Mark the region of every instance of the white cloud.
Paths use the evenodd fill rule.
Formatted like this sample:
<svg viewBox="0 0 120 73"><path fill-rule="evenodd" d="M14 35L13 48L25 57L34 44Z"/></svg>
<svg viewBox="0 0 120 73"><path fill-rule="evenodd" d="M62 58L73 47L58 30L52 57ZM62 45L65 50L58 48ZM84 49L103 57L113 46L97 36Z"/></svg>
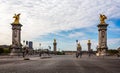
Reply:
<svg viewBox="0 0 120 73"><path fill-rule="evenodd" d="M81 37L85 36L85 34L81 32L74 32L76 33L72 33L68 35L68 37L72 38L75 37L73 38L77 37Z"/></svg>
<svg viewBox="0 0 120 73"><path fill-rule="evenodd" d="M115 38L111 39L108 39L108 48L111 49L118 49L116 48L120 47L120 38Z"/></svg>
<svg viewBox="0 0 120 73"><path fill-rule="evenodd" d="M109 29L107 29L111 31L119 34L120 30L120 29L117 25L116 27L116 24L111 21L108 22L109 26Z"/></svg>
<svg viewBox="0 0 120 73"><path fill-rule="evenodd" d="M61 43L60 41L59 46L62 46L62 49L65 50L71 50L75 51L77 49L77 45L76 42L64 42L64 46L62 41ZM83 51L86 50L87 52L88 48L88 44L87 46L88 40L88 39L84 40L79 40L80 43ZM92 39L91 40L91 49L96 50L97 42L96 40ZM67 46L67 47L66 48L66 46ZM63 49L64 48L66 49Z"/></svg>
<svg viewBox="0 0 120 73"><path fill-rule="evenodd" d="M0 31L1 36L0 41L1 41L0 44L10 44L11 42L11 27L10 23L14 22L12 17L14 14L15 13L21 13L21 17L20 21L22 25L23 23L22 32L22 40L32 40L36 38L40 37L40 35L45 35L52 32L53 33L59 32L62 31L72 30L77 28L81 29L82 28L88 28L92 26L96 26L99 22L99 13L103 13L107 15L108 18L119 18L120 16L120 1L118 0L101 0L79 0L24 0L26 1L20 0L0 0L0 8L1 6L0 13L0 26L1 24ZM68 36L74 37L74 34L76 34L79 36L84 36L84 34L82 33L75 33Z"/></svg>

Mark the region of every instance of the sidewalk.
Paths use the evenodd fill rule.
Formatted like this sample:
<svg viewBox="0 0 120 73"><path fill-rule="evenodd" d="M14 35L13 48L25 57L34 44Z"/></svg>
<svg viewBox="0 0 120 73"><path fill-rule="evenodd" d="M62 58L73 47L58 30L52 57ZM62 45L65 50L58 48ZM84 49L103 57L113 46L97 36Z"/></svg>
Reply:
<svg viewBox="0 0 120 73"><path fill-rule="evenodd" d="M21 56L0 56L0 60L23 60L25 59ZM31 59L29 60L36 60L41 58L38 56L29 56L27 57Z"/></svg>
<svg viewBox="0 0 120 73"><path fill-rule="evenodd" d="M81 59L120 59L120 57L114 56L96 56L94 55L90 57L87 56L89 55L83 55ZM49 58L53 57L54 58L61 58L60 55L52 56L43 56L39 57L38 55L31 55L26 57L30 58L30 60L37 60ZM0 56L0 60L22 60L25 59L21 56ZM73 54L72 58L74 56Z"/></svg>

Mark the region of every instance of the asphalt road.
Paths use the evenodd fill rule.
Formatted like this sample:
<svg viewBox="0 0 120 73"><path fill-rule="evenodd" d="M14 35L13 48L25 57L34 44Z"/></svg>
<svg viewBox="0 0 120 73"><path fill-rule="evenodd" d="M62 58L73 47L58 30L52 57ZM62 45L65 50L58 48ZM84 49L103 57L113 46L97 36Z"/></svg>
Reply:
<svg viewBox="0 0 120 73"><path fill-rule="evenodd" d="M39 57L31 58L31 60L25 60L17 58L5 59L0 60L0 73L120 73L120 59L116 58L112 58L94 57L89 58L86 56L84 56L81 58L76 59L75 56L71 55L66 55L64 56L52 56L52 58L50 58L40 59Z"/></svg>

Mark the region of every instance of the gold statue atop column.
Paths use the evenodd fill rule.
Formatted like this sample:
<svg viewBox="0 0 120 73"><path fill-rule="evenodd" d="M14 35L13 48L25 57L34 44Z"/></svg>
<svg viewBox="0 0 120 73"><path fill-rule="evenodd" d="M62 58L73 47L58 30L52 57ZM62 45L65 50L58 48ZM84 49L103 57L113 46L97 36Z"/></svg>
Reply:
<svg viewBox="0 0 120 73"><path fill-rule="evenodd" d="M54 43L56 43L56 39L54 39Z"/></svg>
<svg viewBox="0 0 120 73"><path fill-rule="evenodd" d="M89 43L91 43L89 39L88 42Z"/></svg>
<svg viewBox="0 0 120 73"><path fill-rule="evenodd" d="M20 24L19 21L20 17L20 13L18 14L16 14L12 17L16 19L14 21L13 24Z"/></svg>
<svg viewBox="0 0 120 73"><path fill-rule="evenodd" d="M105 19L107 19L107 17L105 15L101 14L100 15L100 24L105 24Z"/></svg>

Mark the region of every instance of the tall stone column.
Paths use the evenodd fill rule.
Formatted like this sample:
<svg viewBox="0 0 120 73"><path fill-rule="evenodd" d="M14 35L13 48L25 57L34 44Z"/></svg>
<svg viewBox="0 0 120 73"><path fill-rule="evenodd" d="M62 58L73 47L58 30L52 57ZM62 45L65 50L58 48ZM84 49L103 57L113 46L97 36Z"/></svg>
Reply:
<svg viewBox="0 0 120 73"><path fill-rule="evenodd" d="M21 45L21 29L22 25L19 23L20 22L16 20L18 15L19 18L19 14L17 15L16 15L15 14L14 19L15 17L16 16L16 18L14 22L10 25L12 25L12 45L11 54L9 55L18 55L18 54L20 51L22 46Z"/></svg>
<svg viewBox="0 0 120 73"><path fill-rule="evenodd" d="M53 50L56 55L57 52L57 44L56 39L54 39L53 46Z"/></svg>
<svg viewBox="0 0 120 73"><path fill-rule="evenodd" d="M89 39L87 44L88 46L88 52L90 52L91 48L91 43Z"/></svg>
<svg viewBox="0 0 120 73"><path fill-rule="evenodd" d="M108 18L104 15L100 15L100 19L101 23L97 25L98 29L98 35L99 33L98 38L98 48L97 48L99 53L101 54L106 53L107 49L108 51L107 42L107 28L108 24L105 23L105 19L106 19Z"/></svg>

